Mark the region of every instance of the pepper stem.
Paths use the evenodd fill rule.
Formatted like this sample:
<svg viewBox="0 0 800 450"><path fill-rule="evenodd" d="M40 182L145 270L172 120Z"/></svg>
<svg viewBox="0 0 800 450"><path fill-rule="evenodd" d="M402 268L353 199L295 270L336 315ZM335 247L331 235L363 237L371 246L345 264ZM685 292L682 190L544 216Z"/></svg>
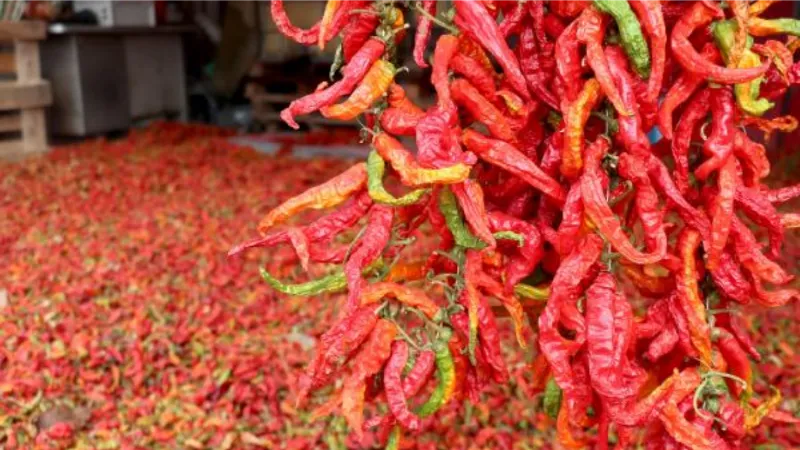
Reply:
<svg viewBox="0 0 800 450"><path fill-rule="evenodd" d="M446 23L437 17L431 14L427 11L417 2L414 9L421 14L430 20L434 23L447 30L454 35L458 35L460 31L451 25Z"/></svg>

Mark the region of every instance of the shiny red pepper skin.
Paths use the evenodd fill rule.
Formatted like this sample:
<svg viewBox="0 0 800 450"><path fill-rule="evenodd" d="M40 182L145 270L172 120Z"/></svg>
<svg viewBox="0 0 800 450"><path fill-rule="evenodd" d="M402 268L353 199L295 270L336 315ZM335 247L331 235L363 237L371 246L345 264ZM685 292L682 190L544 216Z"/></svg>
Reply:
<svg viewBox="0 0 800 450"><path fill-rule="evenodd" d="M712 115L712 123L710 137L704 142L703 150L710 158L703 162L694 172L696 177L700 180L705 180L712 172L721 168L727 161L733 152L735 134L736 130L735 125L735 105L733 93L730 89L724 88L711 89L710 102L710 108Z"/></svg>
<svg viewBox="0 0 800 450"><path fill-rule="evenodd" d="M487 99L494 99L496 92L494 74L489 71L480 63L471 57L459 53L454 56L450 62L450 68L454 73L463 77L467 80Z"/></svg>
<svg viewBox="0 0 800 450"><path fill-rule="evenodd" d="M394 216L394 209L386 205L374 204L369 212L367 225L360 239L356 242L344 267L348 288L347 311L352 311L359 305L361 288L363 283L362 273L365 268L379 257L388 243L391 236L391 229Z"/></svg>

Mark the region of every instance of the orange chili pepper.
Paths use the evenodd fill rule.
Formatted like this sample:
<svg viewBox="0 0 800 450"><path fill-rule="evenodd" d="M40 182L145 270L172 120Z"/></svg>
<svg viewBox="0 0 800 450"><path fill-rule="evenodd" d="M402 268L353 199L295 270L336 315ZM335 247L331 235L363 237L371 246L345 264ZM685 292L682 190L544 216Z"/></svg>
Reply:
<svg viewBox="0 0 800 450"><path fill-rule="evenodd" d="M599 82L594 78L587 81L575 101L569 105L565 118L565 128L564 145L562 153L561 173L569 178L577 178L583 166L584 132L585 125L593 108L598 104L603 97Z"/></svg>
<svg viewBox="0 0 800 450"><path fill-rule="evenodd" d="M328 0L325 7L322 19L320 23L318 42L320 49L324 49L328 34L335 15L344 2L343 0Z"/></svg>
<svg viewBox="0 0 800 450"><path fill-rule="evenodd" d="M349 199L352 195L365 187L367 182L366 164L362 162L353 166L341 174L320 185L313 187L298 195L291 198L269 212L259 223L258 230L263 236L273 226L283 223L290 218L307 209L324 209L334 207Z"/></svg>
<svg viewBox="0 0 800 450"><path fill-rule="evenodd" d="M686 228L679 238L678 247L683 264L683 269L676 274L676 280L679 304L687 318L691 341L698 353L702 362L709 367L711 363L711 351L710 332L706 316L706 310L699 291L697 280L697 267L695 254L701 242L701 235L695 230Z"/></svg>
<svg viewBox="0 0 800 450"><path fill-rule="evenodd" d="M338 104L321 108L320 111L324 117L333 119L346 120L351 120L363 113L377 100L387 91L391 83L396 72L394 65L386 60L377 60L372 66L353 93L345 102Z"/></svg>

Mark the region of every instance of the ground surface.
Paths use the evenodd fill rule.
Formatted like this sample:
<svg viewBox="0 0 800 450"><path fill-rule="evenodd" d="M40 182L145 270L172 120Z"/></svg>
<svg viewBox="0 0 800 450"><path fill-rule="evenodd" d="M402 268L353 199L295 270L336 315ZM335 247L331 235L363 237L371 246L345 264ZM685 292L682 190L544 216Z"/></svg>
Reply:
<svg viewBox="0 0 800 450"><path fill-rule="evenodd" d="M341 171L348 163L332 159L296 160L283 156L267 158L215 136L219 130L159 125L114 143L91 142L55 151L45 159L17 165L0 165L0 448L340 448L357 447L340 419L326 418L311 422L308 412L293 409L294 380L310 358L316 335L329 324L337 298L299 299L273 295L259 279L257 268L262 263L279 276L290 277L297 267L288 249L247 254L243 260L226 261L225 252L234 244L253 236L257 219L282 200ZM420 448L547 448L553 424L541 411L540 399L529 392L531 354L509 348L513 377L508 386L491 388L482 405L443 412L419 439ZM783 410L797 414L800 372L798 309L795 305L752 320L765 361L759 367L758 391L767 392L768 381L781 387L785 397ZM796 431L768 422L751 442L764 448L784 448L800 442ZM323 136L321 141L348 141L348 136ZM288 143L279 154L290 152Z"/></svg>

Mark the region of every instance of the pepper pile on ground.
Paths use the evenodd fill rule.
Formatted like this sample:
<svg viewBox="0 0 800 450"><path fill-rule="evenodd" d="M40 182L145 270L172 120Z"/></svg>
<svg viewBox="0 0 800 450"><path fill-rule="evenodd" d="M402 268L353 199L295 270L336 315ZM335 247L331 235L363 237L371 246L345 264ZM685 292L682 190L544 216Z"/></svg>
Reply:
<svg viewBox="0 0 800 450"><path fill-rule="evenodd" d="M777 206L800 195L800 184L776 190L765 183L771 164L757 136L796 128L795 117L774 117L773 102L800 80L800 63L794 63L800 20L762 18L772 1L680 2L636 1L459 1L446 12L434 0L409 3L418 15L413 57L422 69L433 25L445 31L434 43L430 66L437 102L425 111L408 99L400 85L403 69L396 66L398 44L406 37L403 6L392 1L329 1L319 23L306 31L292 25L279 0L270 3L278 30L301 44L323 46L342 35L330 83L291 103L280 116L295 129L294 117L318 111L329 119L351 120L363 116L365 137L373 149L368 159L274 208L259 221L261 237L232 248L231 254L288 243L305 271L319 264L336 265L327 276L289 284L262 268L262 277L279 292L302 296L347 291L334 326L326 330L299 384L298 407L323 388L335 390L314 416L340 412L356 436L375 429L387 448L399 448L403 436L414 436L442 406L465 399L476 404L487 385L509 381L492 301L502 306L511 318L519 346L537 346L534 389L542 389L562 447L629 447L642 438L652 448L735 448L767 416L790 423L797 420L778 410L780 391L754 396L751 361L759 358L739 311L743 305L776 308L800 297L781 255L785 230L800 227L800 214L779 211ZM429 224L438 239L437 250L413 251L420 227ZM309 210L335 210L317 220L290 224L286 221ZM403 147L401 136L414 138L416 154ZM360 227L355 239L342 243L339 235ZM648 137L655 129L664 137L654 146ZM638 298L648 299L641 313L632 307ZM400 186L387 190L385 178L396 178Z"/></svg>

